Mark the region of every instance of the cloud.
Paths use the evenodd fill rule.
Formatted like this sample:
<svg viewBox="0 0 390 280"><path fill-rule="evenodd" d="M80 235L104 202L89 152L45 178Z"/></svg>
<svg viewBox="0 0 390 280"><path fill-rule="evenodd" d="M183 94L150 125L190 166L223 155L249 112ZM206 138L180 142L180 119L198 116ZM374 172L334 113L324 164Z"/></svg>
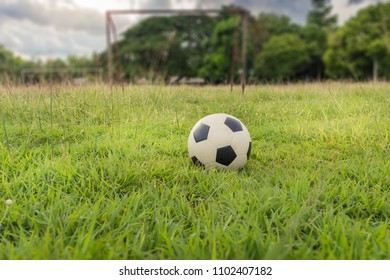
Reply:
<svg viewBox="0 0 390 280"><path fill-rule="evenodd" d="M337 15L339 20L339 24L343 24L344 23L349 19L357 14L359 10L360 10L370 5L375 4L381 2L380 0L331 0L331 4L333 8L332 12Z"/></svg>
<svg viewBox="0 0 390 280"><path fill-rule="evenodd" d="M389 2L389 0L383 0L385 1L377 0L348 0L348 5L356 5L361 4L366 5L373 4L381 2Z"/></svg>
<svg viewBox="0 0 390 280"><path fill-rule="evenodd" d="M365 0L348 0L348 5L355 4L359 4L363 2L365 2Z"/></svg>
<svg viewBox="0 0 390 280"><path fill-rule="evenodd" d="M23 56L32 58L37 57L65 57L70 54L87 55L91 54L93 50L100 51L105 48L105 18L103 13L97 10L91 8L79 7L74 0L64 0L60 1L50 0L6 0L0 2L0 44L4 44L9 49ZM118 30L122 30L130 25L130 19L123 17L119 17L114 20Z"/></svg>
<svg viewBox="0 0 390 280"><path fill-rule="evenodd" d="M36 25L45 26L53 26L57 31L75 30L82 31L99 36L104 30L104 15L99 11L89 8L81 8L75 4L73 0L58 1L52 0L43 1L23 0L16 0L12 1L0 2L0 25L7 20L12 19L20 21L27 21ZM125 24L124 20L118 19L117 24L121 26ZM127 19L126 24L128 24Z"/></svg>
<svg viewBox="0 0 390 280"><path fill-rule="evenodd" d="M304 23L306 19L307 12L311 9L311 0L293 0L289 1L279 0L266 0L261 2L261 4L257 6L256 12L267 12L280 13L291 17L292 21L299 23ZM245 1L236 0L235 3L239 5L241 3L245 3L249 7L256 7L256 0L243 0Z"/></svg>
<svg viewBox="0 0 390 280"><path fill-rule="evenodd" d="M76 53L79 55L90 55L96 47L105 47L105 40L104 36L95 36L82 31L72 30L68 30L64 32L60 32L51 26L41 26L24 21L25 22L16 22L16 20L10 20L0 28L0 31L2 35L2 40L7 43L7 48L13 50L24 57L35 58L45 58L43 59L58 57L65 58L68 54Z"/></svg>
<svg viewBox="0 0 390 280"><path fill-rule="evenodd" d="M198 8L218 8L224 5L228 5L232 4L237 5L243 7L247 9L254 15L261 13L274 13L283 14L289 16L294 22L303 24L305 22L307 13L311 8L311 0L265 0L261 1L255 0L221 0L209 1L197 0L196 3Z"/></svg>

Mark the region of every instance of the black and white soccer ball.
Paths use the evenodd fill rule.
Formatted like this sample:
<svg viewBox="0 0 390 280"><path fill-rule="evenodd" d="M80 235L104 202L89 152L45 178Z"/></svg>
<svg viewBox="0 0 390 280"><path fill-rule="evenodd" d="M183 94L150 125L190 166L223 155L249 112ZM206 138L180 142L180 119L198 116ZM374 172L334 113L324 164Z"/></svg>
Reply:
<svg viewBox="0 0 390 280"><path fill-rule="evenodd" d="M188 149L190 157L195 164L199 164L205 166L206 168L229 169L237 170L242 168L248 161L251 150L251 140L249 131L240 120L230 115L220 113L209 115L201 119L195 124L190 133L188 140Z"/></svg>

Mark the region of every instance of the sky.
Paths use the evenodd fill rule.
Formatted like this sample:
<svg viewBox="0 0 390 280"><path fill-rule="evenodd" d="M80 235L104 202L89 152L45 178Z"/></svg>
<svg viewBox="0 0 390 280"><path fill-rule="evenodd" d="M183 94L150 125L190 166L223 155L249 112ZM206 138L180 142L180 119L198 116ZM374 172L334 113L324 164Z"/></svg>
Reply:
<svg viewBox="0 0 390 280"><path fill-rule="evenodd" d="M94 51L99 52L105 49L106 45L105 30L105 19L104 15L106 10L125 9L146 9L179 8L183 9L196 8L219 8L223 5L235 4L246 8L254 15L263 12L272 12L287 15L295 22L301 24L305 22L307 12L311 9L310 0L181 0L0 0L0 44L23 58L35 60L40 59L44 60L58 58L65 58L71 54L79 56L90 56ZM357 13L360 9L372 4L380 2L380 0L329 0L333 7L333 13L337 15L340 25ZM119 34L140 19L136 16L115 16L115 22ZM381 0L385 2L389 0Z"/></svg>

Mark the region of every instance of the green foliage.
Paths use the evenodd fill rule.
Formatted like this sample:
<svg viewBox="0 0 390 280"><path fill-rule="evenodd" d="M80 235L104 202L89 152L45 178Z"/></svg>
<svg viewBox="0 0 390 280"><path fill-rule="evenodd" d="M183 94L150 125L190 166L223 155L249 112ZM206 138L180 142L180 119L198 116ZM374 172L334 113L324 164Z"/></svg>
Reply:
<svg viewBox="0 0 390 280"><path fill-rule="evenodd" d="M328 35L336 30L337 17L331 14L332 7L330 5L327 0L312 0L313 9L308 13L307 18L306 26L303 27L301 33L308 47L308 51L310 58L310 62L306 66L306 75L311 78L322 79L324 75L325 68L323 60L323 56L327 48Z"/></svg>
<svg viewBox="0 0 390 280"><path fill-rule="evenodd" d="M257 72L256 74L256 69L258 66L255 59L251 59L251 57L257 58L263 50L264 46L272 36L277 36L287 34L300 34L301 27L291 22L289 17L282 15L261 13L258 17L255 18L251 17L249 27L248 57L250 57L248 62L249 74L250 72L249 81L252 82L259 82L259 76ZM276 80L275 77L271 79Z"/></svg>
<svg viewBox="0 0 390 280"><path fill-rule="evenodd" d="M146 19L124 33L124 38L120 42L120 47L125 78L130 79L145 77L149 77L152 79L166 79L171 76L195 76L201 65L203 55L205 51L204 46L204 41L211 36L214 26L214 19L204 15L194 16L184 16L180 15L171 17L153 17Z"/></svg>
<svg viewBox="0 0 390 280"><path fill-rule="evenodd" d="M321 27L327 29L335 29L337 24L337 16L331 15L332 7L327 0L311 0L313 8L308 14L307 17L307 25L310 26L314 26Z"/></svg>
<svg viewBox="0 0 390 280"><path fill-rule="evenodd" d="M389 43L390 33L386 30L390 29L390 23L384 16L390 14L390 4L379 4L374 6L370 6L360 11L357 16L348 21L330 38L329 47L324 56L324 60L326 64L326 74L333 78L342 78L351 77L355 79L369 79L372 75L375 60L379 65L379 76L385 78L390 77L390 47Z"/></svg>
<svg viewBox="0 0 390 280"><path fill-rule="evenodd" d="M231 93L228 87L108 87L101 85L90 87L0 87L0 259L286 259L388 259L390 254L389 153L389 84L342 84L338 83L250 87L244 99L238 89ZM198 168L192 164L187 151L187 139L190 129L202 117L213 112L225 112L240 118L250 131L253 144L251 158L242 171L220 172ZM9 199L13 201L12 206L4 203Z"/></svg>
<svg viewBox="0 0 390 280"><path fill-rule="evenodd" d="M11 51L7 50L4 46L0 45L0 83L15 82L19 74L20 69L22 68L24 63L22 59L19 57L14 55Z"/></svg>
<svg viewBox="0 0 390 280"><path fill-rule="evenodd" d="M90 57L83 56L69 55L66 60L66 65L73 68L81 68L96 67L98 64L97 58L97 54L95 52L90 59Z"/></svg>
<svg viewBox="0 0 390 280"><path fill-rule="evenodd" d="M300 29L298 25L291 23L290 18L284 15L280 15L269 13L261 13L258 17L254 18L252 17L250 20L249 30L250 44L255 54L258 54L262 49L264 45L270 38L272 36L282 35L288 33L299 33Z"/></svg>
<svg viewBox="0 0 390 280"><path fill-rule="evenodd" d="M280 82L296 78L304 70L305 66L310 60L307 51L307 47L304 41L294 34L286 34L278 36L273 36L270 40L266 42L263 49L256 58L255 70L255 74L259 79L269 81L276 81Z"/></svg>
<svg viewBox="0 0 390 280"><path fill-rule="evenodd" d="M24 82L30 83L41 82L62 82L67 77L64 77L64 73L46 72L40 72L38 71L51 70L57 70L69 68L85 67L100 66L99 57L95 52L90 59L89 57L78 57L74 55L69 56L66 61L58 58L54 59L50 59L45 62L39 61L23 60L22 58L15 55L4 47L5 46L0 45L0 84L11 83L19 83L21 76L23 70L37 70L37 73L30 72L24 76ZM72 79L71 73L67 73L69 79ZM72 75L80 75L80 73Z"/></svg>
<svg viewBox="0 0 390 280"><path fill-rule="evenodd" d="M228 81L230 73L230 69L232 62L234 38L234 34L241 24L238 16L230 16L222 20L219 20L214 29L214 31L211 39L207 42L208 52L204 56L202 67L199 71L199 75L209 81L215 83L223 83ZM237 40L237 48L239 44Z"/></svg>

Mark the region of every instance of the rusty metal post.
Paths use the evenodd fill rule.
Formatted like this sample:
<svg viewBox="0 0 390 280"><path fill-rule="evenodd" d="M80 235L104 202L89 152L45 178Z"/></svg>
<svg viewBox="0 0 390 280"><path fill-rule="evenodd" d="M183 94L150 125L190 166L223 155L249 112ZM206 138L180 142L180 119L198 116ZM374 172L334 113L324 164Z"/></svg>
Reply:
<svg viewBox="0 0 390 280"><path fill-rule="evenodd" d="M110 86L112 85L113 79L113 71L112 58L111 39L111 34L110 30L111 18L110 13L108 10L106 13L106 35L107 51L107 55L108 75L108 81Z"/></svg>
<svg viewBox="0 0 390 280"><path fill-rule="evenodd" d="M115 24L113 20L110 21L110 26L113 34L115 54L117 62L117 69L118 67L117 76L117 81L121 82L123 77L122 73L122 64L120 56L119 45L118 37Z"/></svg>
<svg viewBox="0 0 390 280"><path fill-rule="evenodd" d="M246 50L247 46L247 38L248 18L248 13L247 11L243 11L242 16L242 47L241 51L242 59L242 63L241 61L242 67L241 80L242 94L246 93L245 92L246 82L246 78L247 58Z"/></svg>
<svg viewBox="0 0 390 280"><path fill-rule="evenodd" d="M238 28L235 28L234 34L233 36L233 40L232 57L230 73L230 88L232 92L233 90L234 80L235 76L236 64L237 57L237 53L238 45L237 47L238 35Z"/></svg>

